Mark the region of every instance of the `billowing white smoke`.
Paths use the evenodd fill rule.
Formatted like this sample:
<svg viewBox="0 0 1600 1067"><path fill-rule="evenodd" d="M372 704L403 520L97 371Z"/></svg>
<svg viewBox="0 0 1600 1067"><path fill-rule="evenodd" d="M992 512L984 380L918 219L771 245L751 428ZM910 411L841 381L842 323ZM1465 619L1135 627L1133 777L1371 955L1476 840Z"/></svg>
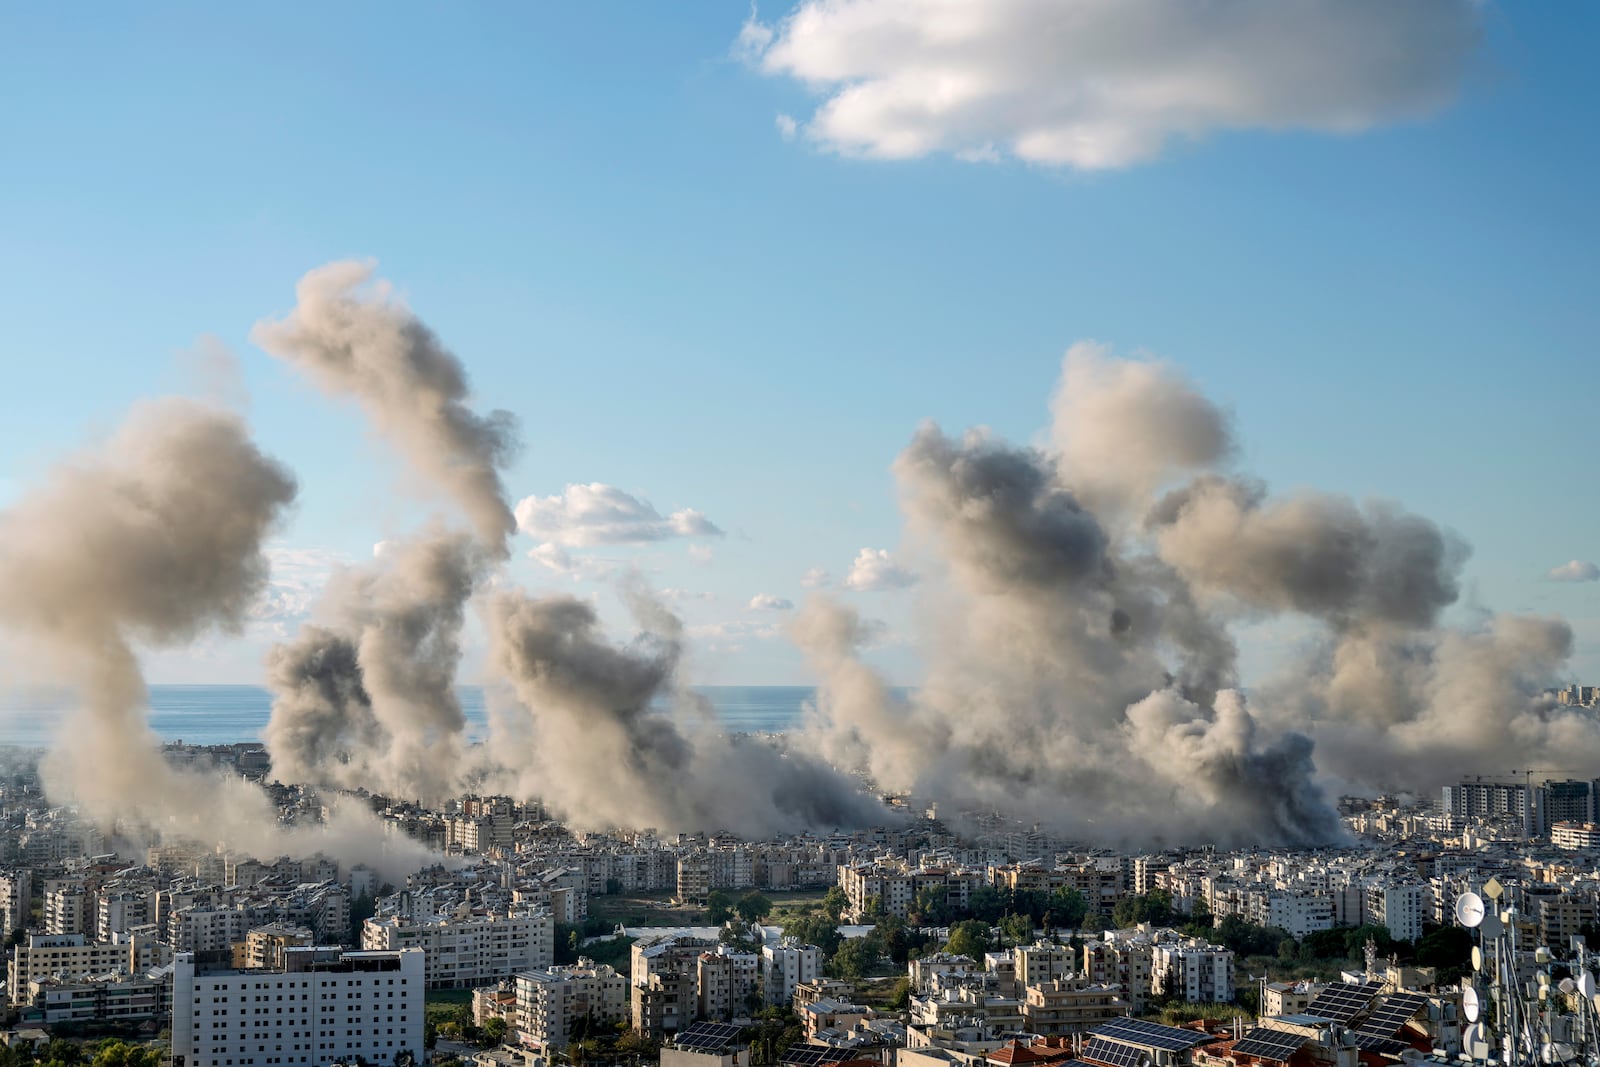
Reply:
<svg viewBox="0 0 1600 1067"><path fill-rule="evenodd" d="M925 425L894 465L910 535L946 575L927 629L928 677L912 698L899 698L860 660L861 623L849 609L820 597L805 607L793 630L821 677L815 728L820 745L887 788L1032 817L1103 840L1310 843L1334 840L1340 829L1319 782L1362 788L1430 788L1462 772L1572 764L1567 752L1600 755L1600 731L1590 719L1556 710L1539 693L1566 660L1571 634L1561 622L1503 617L1473 632L1441 627L1438 615L1457 598L1465 546L1429 521L1394 507L1318 493L1274 500L1261 485L1225 469L1235 452L1227 417L1166 364L1114 359L1101 347L1084 343L1066 356L1048 449L1016 448L977 430L955 440ZM1232 624L1275 615L1298 615L1319 622L1325 637L1287 683L1256 688L1248 702L1238 687Z"/></svg>

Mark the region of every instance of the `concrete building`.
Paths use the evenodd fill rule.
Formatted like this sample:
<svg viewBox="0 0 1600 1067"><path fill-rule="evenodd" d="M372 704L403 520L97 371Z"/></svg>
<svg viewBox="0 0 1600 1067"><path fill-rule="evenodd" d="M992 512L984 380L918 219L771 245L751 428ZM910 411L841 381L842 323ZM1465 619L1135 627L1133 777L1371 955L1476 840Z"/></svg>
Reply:
<svg viewBox="0 0 1600 1067"><path fill-rule="evenodd" d="M23 992L23 999L16 1003L19 1019L23 1024L52 1027L64 1024L136 1023L151 1020L165 1020L171 1010L171 974L165 970L143 974L122 974L82 980L43 978L29 980Z"/></svg>
<svg viewBox="0 0 1600 1067"><path fill-rule="evenodd" d="M369 951L397 951L414 947L424 951L426 984L429 989L468 988L489 984L523 971L550 968L554 958L554 923L552 915L542 910L525 913L483 913L461 908L448 915L371 917L363 923L362 948Z"/></svg>
<svg viewBox="0 0 1600 1067"><path fill-rule="evenodd" d="M1555 848L1570 851L1591 851L1600 850L1600 826L1592 821L1563 821L1554 823L1551 828L1551 843Z"/></svg>
<svg viewBox="0 0 1600 1067"><path fill-rule="evenodd" d="M309 928L291 926L287 924L270 924L248 931L243 942L237 943L234 948L234 967L245 968L279 970L285 966L285 953L289 948L314 946L314 935Z"/></svg>
<svg viewBox="0 0 1600 1067"><path fill-rule="evenodd" d="M135 938L115 943L95 943L87 941L82 934L65 935L33 935L13 950L8 969L7 994L13 1005L31 1002L29 984L50 979L68 980L117 974L128 975L138 974L163 966L172 959L168 947L151 939Z"/></svg>
<svg viewBox="0 0 1600 1067"><path fill-rule="evenodd" d="M286 967L281 971L213 969L197 964L195 954L179 953L173 965L172 1052L174 1067L257 1067L362 1062L378 1065L421 1062L423 1052L424 992L422 951L354 952L325 948L294 948L286 951Z"/></svg>
<svg viewBox="0 0 1600 1067"><path fill-rule="evenodd" d="M799 983L814 982L821 973L822 958L820 947L802 944L794 938L786 938L780 943L762 945L761 971L764 1000L769 1005L789 1004Z"/></svg>
<svg viewBox="0 0 1600 1067"><path fill-rule="evenodd" d="M1012 968L1013 980L1019 990L1032 986L1075 977L1078 972L1074 950L1068 946L1048 941L1039 941L1031 945L1017 945L1012 948Z"/></svg>
<svg viewBox="0 0 1600 1067"><path fill-rule="evenodd" d="M1081 979L1056 980L1027 987L1022 999L1023 1027L1027 1032L1043 1036L1080 1033L1127 1013L1130 1007L1119 986L1100 984Z"/></svg>
<svg viewBox="0 0 1600 1067"><path fill-rule="evenodd" d="M1234 997L1234 954L1229 949L1192 938L1158 942L1152 948L1152 991L1155 995L1170 996L1189 1003L1230 1002Z"/></svg>
<svg viewBox="0 0 1600 1067"><path fill-rule="evenodd" d="M1395 883L1377 880L1366 888L1368 922L1386 927L1393 939L1414 942L1421 937L1424 920L1432 915L1432 901L1428 886L1418 883Z"/></svg>
<svg viewBox="0 0 1600 1067"><path fill-rule="evenodd" d="M1083 948L1083 978L1096 985L1114 985L1120 987L1134 1012L1142 1013L1149 1009L1152 989L1153 946L1148 938L1119 936L1086 943Z"/></svg>
<svg viewBox="0 0 1600 1067"><path fill-rule="evenodd" d="M516 1008L514 1028L522 1045L541 1050L562 1050L572 1043L573 1026L581 1021L592 1027L608 1028L629 1018L630 1004L627 979L611 967L581 958L577 965L525 971L516 975Z"/></svg>
<svg viewBox="0 0 1600 1067"><path fill-rule="evenodd" d="M0 929L8 936L29 926L33 880L33 870L26 868L14 868L0 871Z"/></svg>

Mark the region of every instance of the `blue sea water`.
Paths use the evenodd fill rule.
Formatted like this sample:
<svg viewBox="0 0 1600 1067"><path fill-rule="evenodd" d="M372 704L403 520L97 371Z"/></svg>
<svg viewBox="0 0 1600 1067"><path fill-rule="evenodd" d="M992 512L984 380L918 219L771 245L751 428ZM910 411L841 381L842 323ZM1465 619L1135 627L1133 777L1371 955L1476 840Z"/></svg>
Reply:
<svg viewBox="0 0 1600 1067"><path fill-rule="evenodd" d="M271 695L262 687L244 685L151 685L149 719L153 731L164 740L200 744L218 744L258 740L270 714ZM803 706L815 693L811 687L758 686L708 686L696 688L712 706L722 727L730 732L784 732L799 724ZM46 748L70 714L71 702L45 695L0 694L0 745ZM471 740L483 739L487 732L487 713L483 689L466 685L458 690Z"/></svg>

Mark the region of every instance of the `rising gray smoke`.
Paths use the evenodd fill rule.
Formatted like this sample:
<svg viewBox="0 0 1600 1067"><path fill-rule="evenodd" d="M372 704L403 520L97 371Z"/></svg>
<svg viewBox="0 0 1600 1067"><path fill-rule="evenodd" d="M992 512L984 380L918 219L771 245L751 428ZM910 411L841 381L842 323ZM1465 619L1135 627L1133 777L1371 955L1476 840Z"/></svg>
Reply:
<svg viewBox="0 0 1600 1067"><path fill-rule="evenodd" d="M627 595L642 632L630 645L615 646L602 635L597 615L589 603L565 595L536 599L515 591L498 592L487 605L492 663L511 683L528 719L517 732L532 740L528 750L503 754L522 774L521 793L537 791L565 820L578 827L650 826L667 831L724 829L752 837L810 828L855 827L883 821L883 810L852 781L806 755L781 753L765 743L728 737L705 730L681 730L658 704L666 701L691 702L685 711L702 720L710 715L679 683L677 673L683 651L681 622L636 586Z"/></svg>
<svg viewBox="0 0 1600 1067"><path fill-rule="evenodd" d="M465 606L488 564L482 548L467 534L436 533L418 542L391 543L376 565L336 575L319 608L323 622L305 627L296 639L270 652L268 684L274 695L273 715L263 733L279 780L372 789L435 802L461 790L466 776L465 721L455 690Z"/></svg>
<svg viewBox="0 0 1600 1067"><path fill-rule="evenodd" d="M1308 844L1336 839L1340 831L1323 788L1430 788L1464 772L1503 773L1515 766L1580 767L1600 755L1600 734L1591 718L1555 709L1542 694L1570 653L1570 631L1548 620L1500 617L1467 631L1440 625L1440 614L1457 599L1466 549L1453 535L1392 505L1310 493L1274 500L1260 484L1224 469L1236 451L1224 414L1166 365L1112 360L1099 346L1081 345L1067 353L1048 450L1015 448L977 431L955 440L931 426L920 429L894 466L911 537L947 574L927 640L928 677L911 700L896 698L860 659L861 624L851 610L820 598L805 607L793 630L821 679L815 734L826 752L869 773L877 783L965 807L992 808L1032 817L1103 840ZM1283 682L1258 687L1248 701L1238 689L1233 623L1282 615L1311 619L1324 634Z"/></svg>
<svg viewBox="0 0 1600 1067"><path fill-rule="evenodd" d="M268 352L300 367L328 392L355 398L420 473L448 493L467 514L485 545L498 546L502 555L516 524L503 490L499 470L515 449L515 420L503 410L480 416L467 407L467 380L460 361L444 347L436 335L380 282L367 286L375 271L372 263L334 262L308 272L297 285L297 307L281 321L263 321L254 328L251 339Z"/></svg>
<svg viewBox="0 0 1600 1067"><path fill-rule="evenodd" d="M0 621L37 653L44 671L75 690L82 701L41 767L50 796L75 803L87 818L130 834L175 833L265 856L289 852L308 854L335 843L325 830L296 836L279 830L275 811L262 791L236 776L182 769L167 762L145 720L146 690L133 645L171 645L187 642L209 630L237 631L269 572L261 543L296 494L293 478L255 448L237 416L189 402L167 401L140 407L103 449L76 457L0 517ZM372 845L379 837L369 819L362 832Z"/></svg>

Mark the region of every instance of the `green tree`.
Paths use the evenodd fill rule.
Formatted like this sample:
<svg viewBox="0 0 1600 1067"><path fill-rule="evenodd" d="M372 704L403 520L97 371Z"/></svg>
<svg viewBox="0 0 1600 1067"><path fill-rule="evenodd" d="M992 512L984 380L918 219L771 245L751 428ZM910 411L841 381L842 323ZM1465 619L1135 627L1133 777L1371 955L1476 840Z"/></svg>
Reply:
<svg viewBox="0 0 1600 1067"><path fill-rule="evenodd" d="M870 973L881 957L881 953L875 951L872 937L858 937L844 940L835 953L829 958L827 970L831 977L847 979L858 979Z"/></svg>
<svg viewBox="0 0 1600 1067"><path fill-rule="evenodd" d="M822 909L824 914L836 924L841 920L843 913L849 904L848 897L838 885L829 887L822 901Z"/></svg>
<svg viewBox="0 0 1600 1067"><path fill-rule="evenodd" d="M735 902L733 897L725 891L719 889L710 891L707 899L708 919L713 925L720 925L734 916L735 912Z"/></svg>
<svg viewBox="0 0 1600 1067"><path fill-rule="evenodd" d="M1013 944L1024 944L1032 941L1034 929L1032 916L1024 914L1008 914L1001 919L1000 925L1003 937Z"/></svg>
<svg viewBox="0 0 1600 1067"><path fill-rule="evenodd" d="M835 923L819 913L796 919L785 926L784 931L786 935L795 937L803 943L817 946L821 951L824 958L830 957L839 947L842 940Z"/></svg>
<svg viewBox="0 0 1600 1067"><path fill-rule="evenodd" d="M507 1024L505 1018L498 1016L493 1016L484 1023L482 1030L485 1039L492 1044L498 1045L504 1040L507 1030Z"/></svg>
<svg viewBox="0 0 1600 1067"><path fill-rule="evenodd" d="M1069 930L1076 930L1082 925L1088 911L1087 901L1081 891L1069 887L1056 890L1048 897L1048 909L1052 923Z"/></svg>
<svg viewBox="0 0 1600 1067"><path fill-rule="evenodd" d="M951 934L944 950L953 954L964 955L980 962L991 946L989 928L986 923L976 919L959 922L951 927Z"/></svg>
<svg viewBox="0 0 1600 1067"><path fill-rule="evenodd" d="M161 1055L157 1050L139 1045L129 1044L119 1040L108 1040L100 1044L91 1061L92 1067L159 1067Z"/></svg>
<svg viewBox="0 0 1600 1067"><path fill-rule="evenodd" d="M772 900L757 891L751 891L739 899L735 906L735 910L746 923L758 923L770 914L773 908Z"/></svg>

